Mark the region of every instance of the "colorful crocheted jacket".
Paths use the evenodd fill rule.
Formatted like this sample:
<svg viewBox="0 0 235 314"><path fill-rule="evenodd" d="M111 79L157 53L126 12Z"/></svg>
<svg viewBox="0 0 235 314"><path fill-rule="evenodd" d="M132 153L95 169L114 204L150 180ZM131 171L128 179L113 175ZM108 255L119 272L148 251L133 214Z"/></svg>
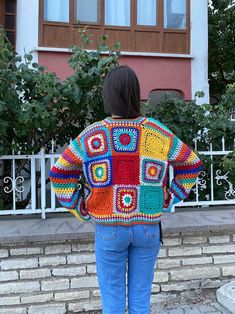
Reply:
<svg viewBox="0 0 235 314"><path fill-rule="evenodd" d="M107 118L89 126L67 147L51 170L50 179L55 192L62 206L66 208L81 220L87 220L92 217L97 223L127 225L139 223L158 223L163 212L169 212L172 205L179 202L187 197L196 180L202 167L202 163L195 153L166 127L158 121L151 118L139 117L134 119L121 119ZM169 165L173 165L175 176L168 189L167 188Z"/></svg>

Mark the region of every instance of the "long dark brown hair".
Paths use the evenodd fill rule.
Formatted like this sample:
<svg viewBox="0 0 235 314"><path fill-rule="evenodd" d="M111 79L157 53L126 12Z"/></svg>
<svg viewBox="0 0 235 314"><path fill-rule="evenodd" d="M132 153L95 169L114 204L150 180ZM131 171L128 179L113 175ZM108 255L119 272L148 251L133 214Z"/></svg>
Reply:
<svg viewBox="0 0 235 314"><path fill-rule="evenodd" d="M127 66L120 66L111 70L107 75L104 81L103 86L102 94L104 103L105 112L109 114L113 114L127 118L132 118L136 117L140 115L140 88L138 79L135 73L132 69Z"/></svg>

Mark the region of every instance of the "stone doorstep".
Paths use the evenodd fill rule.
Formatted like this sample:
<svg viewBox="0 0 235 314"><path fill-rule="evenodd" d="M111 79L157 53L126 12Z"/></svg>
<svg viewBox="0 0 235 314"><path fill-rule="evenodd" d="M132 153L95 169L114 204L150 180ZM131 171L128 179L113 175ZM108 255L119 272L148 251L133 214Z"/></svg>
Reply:
<svg viewBox="0 0 235 314"><path fill-rule="evenodd" d="M232 281L228 283L219 288L216 293L217 299L219 303L232 313L234 314L235 312L235 281Z"/></svg>
<svg viewBox="0 0 235 314"><path fill-rule="evenodd" d="M94 241L94 221L82 222L79 221L69 213L63 213L61 214L55 214L44 220L39 217L35 218L23 216L19 217L5 217L0 220L0 242L2 246L7 244L36 242L53 241L78 240L80 243ZM235 229L235 206L230 207L221 207L217 209L205 208L195 211L189 211L177 212L173 214L163 214L162 218L163 232L163 236L170 237L180 233L192 236L215 233L213 234L222 234L227 232L232 233Z"/></svg>

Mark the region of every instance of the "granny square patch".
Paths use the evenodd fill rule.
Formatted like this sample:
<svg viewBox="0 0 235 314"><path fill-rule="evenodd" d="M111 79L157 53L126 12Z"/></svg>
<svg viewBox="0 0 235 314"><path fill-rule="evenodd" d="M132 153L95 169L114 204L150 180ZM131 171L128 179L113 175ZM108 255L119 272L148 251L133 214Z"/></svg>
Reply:
<svg viewBox="0 0 235 314"><path fill-rule="evenodd" d="M107 153L108 151L108 142L106 132L103 130L96 130L90 134L85 138L84 143L88 157L103 155Z"/></svg>
<svg viewBox="0 0 235 314"><path fill-rule="evenodd" d="M113 184L127 184L138 185L140 181L139 174L140 164L139 157L130 155L122 156L118 155L120 156L114 156L113 159Z"/></svg>
<svg viewBox="0 0 235 314"><path fill-rule="evenodd" d="M157 223L164 212L174 204L187 196L201 169L201 162L195 153L163 125L156 120L143 117L132 119L116 119L112 117L95 123L84 129L70 145L65 150L51 170L50 175L51 182L60 203L79 219L94 219L97 223L116 225L120 224L128 226L140 223ZM171 160L174 160L174 181L169 180L167 172ZM79 190L82 184L84 189ZM182 164L181 160L186 160Z"/></svg>
<svg viewBox="0 0 235 314"><path fill-rule="evenodd" d="M140 212L147 214L154 214L162 212L163 208L163 190L161 186L141 186L140 189Z"/></svg>
<svg viewBox="0 0 235 314"><path fill-rule="evenodd" d="M116 186L115 189L115 196L114 194L115 201L116 207L115 205L114 211L118 213L130 213L136 210L137 208L138 201L139 195L139 191L137 187L127 186Z"/></svg>
<svg viewBox="0 0 235 314"><path fill-rule="evenodd" d="M113 192L113 187L106 187L102 188L94 188L92 189L92 193L87 202L87 210L91 212L93 216L97 217L103 215L111 215L113 212L113 203L114 199Z"/></svg>
<svg viewBox="0 0 235 314"><path fill-rule="evenodd" d="M111 161L108 157L103 159L96 160L92 161L89 161L85 163L85 170L87 179L89 184L93 187L101 187L111 185L111 177L112 173L111 166Z"/></svg>
<svg viewBox="0 0 235 314"><path fill-rule="evenodd" d="M142 159L141 169L142 169L141 179L143 183L153 183L157 184L162 183L163 179L165 175L166 169L166 163L162 162L164 161L147 159Z"/></svg>
<svg viewBox="0 0 235 314"><path fill-rule="evenodd" d="M170 144L170 140L166 137L160 133L149 128L145 128L142 133L141 142L141 152L140 152L142 156L147 156L155 159L166 160L168 155Z"/></svg>
<svg viewBox="0 0 235 314"><path fill-rule="evenodd" d="M135 128L115 127L116 128L112 128L112 141L113 147L116 152L136 152L138 148L139 134L139 130Z"/></svg>

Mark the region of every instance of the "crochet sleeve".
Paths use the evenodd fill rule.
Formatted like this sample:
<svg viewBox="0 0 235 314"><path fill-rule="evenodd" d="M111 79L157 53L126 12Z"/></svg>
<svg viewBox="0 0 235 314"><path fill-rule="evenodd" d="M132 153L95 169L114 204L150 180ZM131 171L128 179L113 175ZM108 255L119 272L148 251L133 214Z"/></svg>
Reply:
<svg viewBox="0 0 235 314"><path fill-rule="evenodd" d="M90 217L85 208L83 194L82 178L82 174L83 152L79 140L78 136L64 151L50 171L50 179L53 188L58 199L62 206L69 210L72 213L80 220L83 221L90 219Z"/></svg>
<svg viewBox="0 0 235 314"><path fill-rule="evenodd" d="M194 185L199 174L202 168L202 162L193 150L192 150L176 136L173 133L172 138L171 147L169 153L169 165L172 165L174 170L174 178L172 181L168 190L165 190L165 198L164 211L170 211L171 207L175 204L186 198L189 195L190 191Z"/></svg>

